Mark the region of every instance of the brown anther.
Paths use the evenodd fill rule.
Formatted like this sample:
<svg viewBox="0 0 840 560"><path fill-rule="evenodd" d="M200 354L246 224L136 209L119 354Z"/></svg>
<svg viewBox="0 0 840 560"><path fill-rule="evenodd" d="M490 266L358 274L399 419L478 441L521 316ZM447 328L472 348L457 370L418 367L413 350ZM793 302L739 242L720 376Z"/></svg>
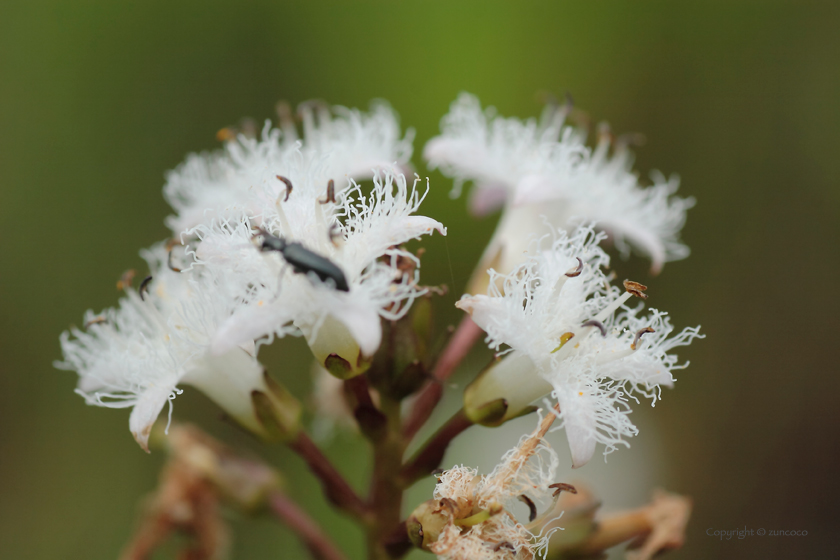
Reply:
<svg viewBox="0 0 840 560"><path fill-rule="evenodd" d="M494 546L493 549L494 553L499 551L503 548L507 548L515 553L515 549L514 545L507 541L502 541Z"/></svg>
<svg viewBox="0 0 840 560"><path fill-rule="evenodd" d="M583 261L578 257L576 257L578 264L576 268L572 269L565 273L565 276L572 278L572 277L576 277L580 275L583 269Z"/></svg>
<svg viewBox="0 0 840 560"><path fill-rule="evenodd" d="M416 255L419 259L426 251L426 249L422 247L416 250Z"/></svg>
<svg viewBox="0 0 840 560"><path fill-rule="evenodd" d="M332 223L329 228L328 234L330 242L333 246L337 246L337 245L335 240L342 237L338 223Z"/></svg>
<svg viewBox="0 0 840 560"><path fill-rule="evenodd" d="M624 149L628 147L638 147L643 146L646 142L646 136L641 133L625 133L618 136L615 141L616 149Z"/></svg>
<svg viewBox="0 0 840 560"><path fill-rule="evenodd" d="M575 106L574 99L572 95L569 91L566 91L564 95L565 100L565 104L568 110L570 110Z"/></svg>
<svg viewBox="0 0 840 560"><path fill-rule="evenodd" d="M518 495L518 499L527 505L529 509L529 522L533 522L537 517L538 513L537 508L533 501L525 494Z"/></svg>
<svg viewBox="0 0 840 560"><path fill-rule="evenodd" d="M152 275L148 275L141 283L138 292L141 299L143 301L145 300L144 295L148 290L148 285L153 279Z"/></svg>
<svg viewBox="0 0 840 560"><path fill-rule="evenodd" d="M449 498L441 498L439 502L439 507L442 509L446 509L454 514L454 513L458 508L457 503L453 499Z"/></svg>
<svg viewBox="0 0 840 560"><path fill-rule="evenodd" d="M227 142L231 141L235 139L237 135L237 130L233 127L225 127L217 131L216 136L217 141L223 142Z"/></svg>
<svg viewBox="0 0 840 560"><path fill-rule="evenodd" d="M605 326L598 320L593 319L583 323L582 327L597 327L600 331L603 337L607 337L607 331Z"/></svg>
<svg viewBox="0 0 840 560"><path fill-rule="evenodd" d="M650 326L645 328L641 329L637 332L631 345L631 350L636 350L639 342L642 336L647 333L651 333L656 332Z"/></svg>
<svg viewBox="0 0 840 560"><path fill-rule="evenodd" d="M551 106L553 109L559 105L559 101L557 97L553 92L545 90L540 90L536 92L535 98L537 102L541 104Z"/></svg>
<svg viewBox="0 0 840 560"><path fill-rule="evenodd" d="M165 247L168 253L167 260L167 267L176 272L181 272L182 270L172 264L172 251L176 245L181 244L179 240L173 238L168 241Z"/></svg>
<svg viewBox="0 0 840 560"><path fill-rule="evenodd" d="M292 110L290 105L287 101L283 100L279 100L275 105L275 111L278 117L279 122L281 125L293 122L293 117Z"/></svg>
<svg viewBox="0 0 840 560"><path fill-rule="evenodd" d="M256 120L249 117L245 117L240 120L239 125L239 133L250 139L255 139L259 132L259 126Z"/></svg>
<svg viewBox="0 0 840 560"><path fill-rule="evenodd" d="M397 255L396 260L396 268L401 274L398 275L400 280L403 275L410 274L414 272L417 266L415 260L409 257L401 255Z"/></svg>
<svg viewBox="0 0 840 560"><path fill-rule="evenodd" d="M597 128L598 138L600 140L614 141L614 137L609 124L605 122L600 122Z"/></svg>
<svg viewBox="0 0 840 560"><path fill-rule="evenodd" d="M98 324L107 323L107 318L103 316L99 316L95 317L84 324L84 328L86 329L95 324Z"/></svg>
<svg viewBox="0 0 840 560"><path fill-rule="evenodd" d="M335 184L333 179L328 180L326 196L325 200L319 200L319 204L336 203L335 194Z"/></svg>
<svg viewBox="0 0 840 560"><path fill-rule="evenodd" d="M290 195L293 189L292 182L287 178L281 175L276 175L276 178L282 182L286 185L286 189L285 193L284 202L288 201Z"/></svg>
<svg viewBox="0 0 840 560"><path fill-rule="evenodd" d="M118 290L124 290L131 287L133 279L137 272L133 269L129 269L122 274L116 285Z"/></svg>
<svg viewBox="0 0 840 560"><path fill-rule="evenodd" d="M642 293L647 290L647 286L640 284L640 283L628 280L625 280L623 283L626 291L633 295L642 299L647 299L648 295Z"/></svg>
<svg viewBox="0 0 840 560"><path fill-rule="evenodd" d="M313 99L302 102L298 105L297 113L302 116L305 111L312 109L323 111L329 111L329 105L324 100L318 99Z"/></svg>
<svg viewBox="0 0 840 560"><path fill-rule="evenodd" d="M548 486L554 489L553 497L557 497L561 492L565 491L573 494L577 494L578 492L576 488L573 485L565 483L556 483Z"/></svg>

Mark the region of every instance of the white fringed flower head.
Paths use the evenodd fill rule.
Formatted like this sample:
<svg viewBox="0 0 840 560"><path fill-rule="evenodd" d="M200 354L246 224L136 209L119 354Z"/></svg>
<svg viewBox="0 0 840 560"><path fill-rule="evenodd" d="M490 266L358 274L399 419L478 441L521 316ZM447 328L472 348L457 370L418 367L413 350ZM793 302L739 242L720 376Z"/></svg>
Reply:
<svg viewBox="0 0 840 560"><path fill-rule="evenodd" d="M672 197L678 185L677 178L666 179L654 173L654 186L643 189L632 169L632 155L624 144L612 145L609 135L603 134L595 151L586 146L586 133L565 124L567 109L548 106L539 122L533 119L525 121L497 116L493 107L483 111L476 97L463 93L453 104L441 124L442 134L429 141L423 155L432 167L455 179L455 194L466 180L475 181L469 204L475 213L482 214L504 205L503 215L477 269L469 291L475 293L484 292L485 270L492 268L504 274L509 272L521 262L532 236L548 233L543 216L552 227L567 229L586 221L611 234L620 250L627 254L629 244L651 257L654 271L658 271L664 262L684 258L689 249L679 241L679 233L685 221L685 211L694 204L694 200Z"/></svg>
<svg viewBox="0 0 840 560"><path fill-rule="evenodd" d="M517 446L507 452L489 475L481 476L476 469L458 465L442 473L435 488L433 499L417 508L408 521L409 530L421 528L422 546L444 560L477 559L481 560L528 559L545 556L552 530L544 531L545 527L563 514L555 510L560 491L576 492L573 486L554 482L559 462L557 455L543 438L554 418L554 413L549 411L549 416L541 420L540 425L534 433L522 436ZM529 514L527 522L520 521L513 514L515 507L522 508L522 503L526 504Z"/></svg>
<svg viewBox="0 0 840 560"><path fill-rule="evenodd" d="M533 402L550 393L556 398L571 449L574 468L585 464L593 454L597 442L605 445L606 455L638 432L630 421L628 401L642 395L655 403L660 396L660 386L673 387L672 371L684 367L670 351L699 337L697 328L687 328L675 336L666 314L653 309L643 315L642 306L628 307L627 300L634 295L644 296L644 286L625 281L626 292L611 285L600 269L610 261L598 245L604 234L596 234L591 227L581 227L570 235L561 231L554 234L549 249L542 248L550 238L540 240L528 260L508 275L499 275L493 270L488 295L465 296L455 305L471 314L473 321L487 332L489 345L497 350L506 345L505 357L485 371L465 392L465 407L479 419L481 406L503 398L508 405L503 420L516 416Z"/></svg>
<svg viewBox="0 0 840 560"><path fill-rule="evenodd" d="M177 386L184 382L200 389L246 427L258 433L262 430L251 406L251 390L265 390L263 369L253 357L253 344L232 348L220 356L209 356L209 345L216 329L231 312L215 295L213 278L195 273L178 274L165 266L165 250L162 245L146 253L152 273L150 284L141 286L139 292L129 287L118 308L107 309L101 314L85 313L85 329L74 328L60 337L65 361L55 363L58 368L77 371L80 376L77 391L89 404L113 408L133 407L129 422L130 430L142 448L147 451L151 428L165 404L182 391Z"/></svg>
<svg viewBox="0 0 840 560"><path fill-rule="evenodd" d="M259 214L260 197L275 198L287 188L276 176L289 176L294 170L304 167L311 170L313 181L323 187L330 178L334 180L337 193L350 186L350 179L371 179L375 169L405 170L412 153L413 130L409 129L402 139L396 114L385 102L374 102L368 114L358 110L313 103L303 104L300 109L304 134L300 140L293 124L288 123L280 129L273 129L267 121L258 140L240 135L225 144L224 149L212 153L192 154L175 170L168 174L164 195L177 214L168 218L167 223L176 235L189 228L208 223L212 218Z"/></svg>
<svg viewBox="0 0 840 560"><path fill-rule="evenodd" d="M286 179L293 186L287 197L284 190L265 200L255 215L214 221L189 230L186 234L198 237L194 266L212 271L230 300L235 302L235 309L212 340L213 353L221 353L260 338L303 333L320 364L339 376L354 375L363 371L366 361L378 348L381 338L380 317L395 320L403 316L414 299L427 291L418 285L417 258L398 246L435 230L445 235L445 228L435 220L415 214L424 196L416 188L419 176L410 187L404 176L386 171L374 174L372 191L367 195L356 182L342 192L330 197L329 185L317 183L318 174L309 168L293 169ZM347 283L346 290L338 288L332 278L324 282L309 270L295 270L280 251L260 252L252 240L256 232L262 232L263 241L274 238L301 245L304 251L327 259L341 271ZM404 270L406 262L411 263L411 272ZM259 231L253 226L256 220L262 225Z"/></svg>

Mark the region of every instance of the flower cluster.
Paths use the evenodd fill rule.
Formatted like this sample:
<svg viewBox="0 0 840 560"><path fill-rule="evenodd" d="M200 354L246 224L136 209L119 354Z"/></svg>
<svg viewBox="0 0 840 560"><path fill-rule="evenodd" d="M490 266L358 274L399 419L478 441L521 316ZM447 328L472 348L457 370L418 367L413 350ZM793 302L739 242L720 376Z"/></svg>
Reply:
<svg viewBox="0 0 840 560"><path fill-rule="evenodd" d="M643 548L644 557L681 545L691 500L658 498L652 506L599 528L592 500L557 524L575 486L554 482L560 460L544 438L555 420L565 429L574 468L586 464L601 444L606 456L638 432L629 418L630 402L645 398L655 404L681 367L673 350L701 337L695 327L676 332L666 313L644 307L647 287L626 279L620 289L604 271L611 261L600 245L609 237L624 255L632 247L651 257L654 272L689 253L678 237L692 200L674 196L678 181L654 174L652 186L642 186L633 170L628 143L602 131L594 148L587 145L587 131L569 125L571 106L548 105L540 120L504 119L463 93L442 121L442 134L429 141L423 153L430 166L455 179L455 195L465 181L474 181L469 207L478 215L503 207L501 219L457 307L468 314L448 337L434 331L432 294L446 293L420 285L419 256L406 250L406 242L446 230L440 222L417 213L429 189L410 168L413 132L401 133L395 114L382 102L365 112L311 102L300 105L301 133L288 111L279 111L279 127L220 130L221 150L193 155L168 175L163 194L175 212L165 220L172 236L142 252L150 273L137 283L131 270L117 284L126 293L115 308L86 313L84 326L61 334L64 359L55 366L79 372L77 391L91 405L132 409L128 425L138 444L148 452L153 423L186 384L199 388L245 428L268 440L280 440L301 457L321 483L328 501L361 524L373 558L400 558L412 544L445 560L545 558L552 533L569 527L559 552L588 557L626 540L650 536ZM264 371L257 358L261 346L284 336L303 336L311 350L317 375L314 428L323 432L350 424L372 445L374 466L369 497L361 497L301 427L301 403ZM521 440L486 477L463 465L441 472L433 497L400 522L405 488L438 469L453 438L475 425L495 426L538 409L547 405L536 431ZM449 377L483 332L497 358L463 390L463 406L408 458L403 456L442 398ZM339 560L343 557L306 513L272 485L258 491L247 505L270 510L293 528L315 556ZM188 455L205 467L228 452L184 432L170 441L174 455ZM178 487L191 481L208 489L219 481L176 461L161 496L199 496ZM251 462L236 462L229 483L239 488L238 476L251 479ZM149 523L168 518L173 501L163 499ZM216 509L201 518L216 520Z"/></svg>
<svg viewBox="0 0 840 560"><path fill-rule="evenodd" d="M56 365L80 373L78 391L91 404L114 407L133 407L129 428L145 449L151 427L164 405L176 396L180 382L199 387L245 426L257 432L263 431L252 404L252 391L283 398L278 388L270 389L256 360L258 345L277 336L304 334L317 360L337 376L346 378L363 372L381 340L380 318L398 319L425 289L418 285L417 258L400 245L435 230L446 234L440 222L415 214L424 196L402 173L411 154L411 131L401 139L395 114L381 102L368 113L313 104L302 105L303 140L290 123L276 130L267 123L259 139L235 136L218 152L191 156L169 176L164 194L177 213L167 219L175 238L143 252L151 272L136 291L125 281L126 295L118 308L86 316L85 328L62 334L63 361ZM286 401L278 405L293 422L296 408ZM373 179L372 190L363 189L355 180Z"/></svg>

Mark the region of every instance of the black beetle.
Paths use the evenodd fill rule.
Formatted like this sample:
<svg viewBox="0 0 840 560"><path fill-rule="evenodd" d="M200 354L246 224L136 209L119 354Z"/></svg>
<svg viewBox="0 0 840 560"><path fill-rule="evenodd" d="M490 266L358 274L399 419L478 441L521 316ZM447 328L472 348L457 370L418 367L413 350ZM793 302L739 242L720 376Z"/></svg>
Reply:
<svg viewBox="0 0 840 560"><path fill-rule="evenodd" d="M260 247L260 251L275 251L279 252L296 273L306 274L312 271L321 281L332 280L337 290L349 292L349 285L343 272L338 266L328 259L311 251L298 242L288 242L284 239L270 234L261 228L257 235L262 236L263 240Z"/></svg>

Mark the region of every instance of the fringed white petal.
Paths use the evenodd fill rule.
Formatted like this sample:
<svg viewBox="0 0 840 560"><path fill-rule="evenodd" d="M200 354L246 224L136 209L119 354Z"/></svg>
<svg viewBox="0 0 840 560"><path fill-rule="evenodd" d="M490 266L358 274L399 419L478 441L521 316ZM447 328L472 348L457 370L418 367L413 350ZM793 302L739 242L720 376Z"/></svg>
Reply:
<svg viewBox="0 0 840 560"><path fill-rule="evenodd" d="M129 419L129 428L136 441L144 451L149 452L148 441L153 426L162 409L167 403L175 389L175 385L171 386L152 387L147 389L138 395Z"/></svg>

